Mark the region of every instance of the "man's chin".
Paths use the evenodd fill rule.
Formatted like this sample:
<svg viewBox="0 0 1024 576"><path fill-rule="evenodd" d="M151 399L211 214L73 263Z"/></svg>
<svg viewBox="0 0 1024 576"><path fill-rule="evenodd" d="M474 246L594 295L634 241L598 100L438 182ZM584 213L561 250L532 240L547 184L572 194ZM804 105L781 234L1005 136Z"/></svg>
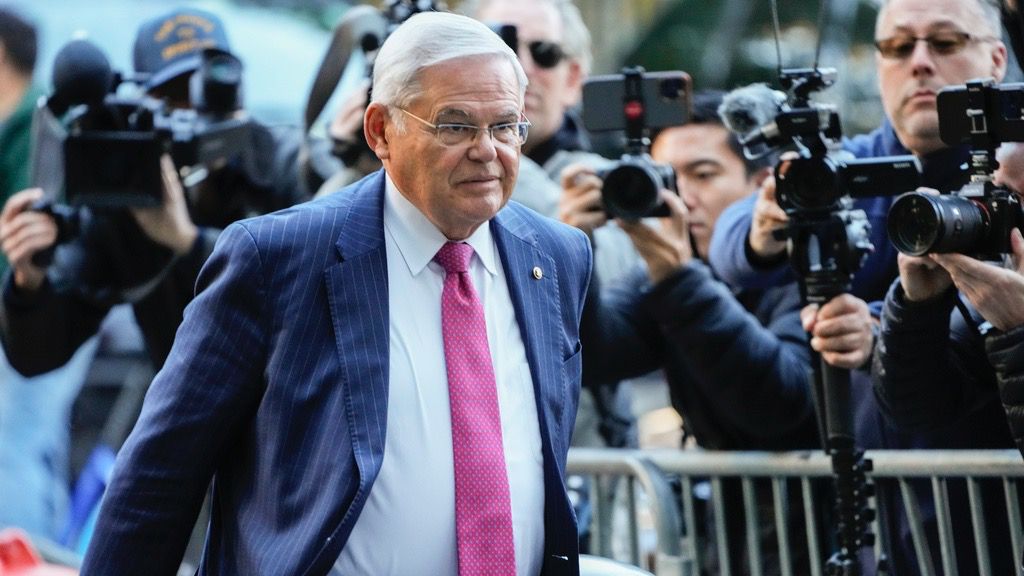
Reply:
<svg viewBox="0 0 1024 576"><path fill-rule="evenodd" d="M926 141L932 141L941 142L939 135L938 118L933 109L929 114L927 111L919 111L905 116L902 123L902 130L897 131L903 141L903 135L909 136L911 140L919 142ZM910 142L902 142L905 146Z"/></svg>

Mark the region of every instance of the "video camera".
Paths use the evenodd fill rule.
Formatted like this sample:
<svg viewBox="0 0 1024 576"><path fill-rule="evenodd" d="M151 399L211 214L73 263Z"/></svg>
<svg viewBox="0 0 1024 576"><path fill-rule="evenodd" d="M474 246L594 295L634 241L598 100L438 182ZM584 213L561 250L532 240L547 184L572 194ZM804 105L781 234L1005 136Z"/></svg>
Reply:
<svg viewBox="0 0 1024 576"><path fill-rule="evenodd" d="M890 208L888 219L889 236L896 248L905 254L917 256L929 253L961 253L980 259L997 260L1004 254L1011 252L1010 234L1014 228L1024 228L1024 209L1018 196L1012 192L995 185L992 175L998 166L994 153L1002 142L1024 142L1024 83L997 85L990 79L972 81L963 86L942 88L937 97L940 137L949 147L969 143L971 147L970 182L952 194L939 196L917 192L910 192L899 197Z"/></svg>
<svg viewBox="0 0 1024 576"><path fill-rule="evenodd" d="M62 146L65 195L70 204L109 208L156 206L162 202L161 155L169 154L180 171L186 174L227 161L246 150L249 143L250 120L240 111L242 64L235 56L221 50L204 50L200 67L189 79L189 109L175 108L172 104L146 95L122 97L116 92L122 84L141 85L142 79L129 79L111 70L108 59L100 49L87 40L75 40L64 46L56 56L53 76L54 91L44 104L67 129Z"/></svg>
<svg viewBox="0 0 1024 576"><path fill-rule="evenodd" d="M915 157L908 155L857 160L841 150L842 131L838 113L833 106L810 101L811 95L834 84L836 77L834 69L815 68L781 69L779 80L786 94L772 90L761 84L738 89L726 96L719 112L728 128L738 134L749 158L757 158L787 150L795 151L796 157L779 161L775 168L777 202L790 217L789 226L780 232L780 238L786 238L792 264L796 269L807 302L824 302L849 289L852 277L872 250L869 225L864 210L853 209L853 198L897 194L917 187L921 170Z"/></svg>
<svg viewBox="0 0 1024 576"><path fill-rule="evenodd" d="M602 196L604 207L609 216L632 220L654 216L668 216L668 208L661 199L659 190L663 188L676 192L676 178L672 166L655 163L649 154L650 147L649 130L684 124L689 119L691 86L690 76L680 71L645 73L643 67L624 68L623 74L598 76L588 79L583 85L583 123L588 130L596 132L618 130L626 130L626 152L610 168L597 172L603 181Z"/></svg>

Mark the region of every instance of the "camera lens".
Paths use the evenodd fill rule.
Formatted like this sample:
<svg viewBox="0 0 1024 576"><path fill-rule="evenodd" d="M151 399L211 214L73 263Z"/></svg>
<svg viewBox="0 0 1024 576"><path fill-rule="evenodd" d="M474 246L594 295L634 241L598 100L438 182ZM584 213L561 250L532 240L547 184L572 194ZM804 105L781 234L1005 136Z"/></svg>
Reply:
<svg viewBox="0 0 1024 576"><path fill-rule="evenodd" d="M796 210L805 211L826 211L832 209L841 195L838 188L837 175L833 162L826 158L797 158L781 163L776 171L778 204L788 211Z"/></svg>
<svg viewBox="0 0 1024 576"><path fill-rule="evenodd" d="M986 214L982 206L972 200L958 196L938 196L913 192L899 196L890 209L887 224L890 238L897 249L904 254L918 256L929 253L971 253L985 237L988 226Z"/></svg>
<svg viewBox="0 0 1024 576"><path fill-rule="evenodd" d="M659 180L656 175L651 173L649 167L638 164L622 163L607 173L604 178L603 191L603 200L607 211L614 216L632 220L642 218L654 213L661 203L659 192Z"/></svg>

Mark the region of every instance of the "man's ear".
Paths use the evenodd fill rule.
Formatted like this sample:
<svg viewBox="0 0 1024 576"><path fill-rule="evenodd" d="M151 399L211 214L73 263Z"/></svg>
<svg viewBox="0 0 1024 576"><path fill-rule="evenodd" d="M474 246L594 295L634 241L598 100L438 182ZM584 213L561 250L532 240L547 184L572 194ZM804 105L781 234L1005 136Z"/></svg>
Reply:
<svg viewBox="0 0 1024 576"><path fill-rule="evenodd" d="M579 61L571 58L568 62L568 74L566 80L567 85L570 89L565 92L568 96L567 101L561 103L567 107L574 106L579 103L582 97L582 86L584 79L584 75L582 67Z"/></svg>
<svg viewBox="0 0 1024 576"><path fill-rule="evenodd" d="M990 55L992 61L992 75L996 82L1001 82L1005 76L1007 67L1007 50L1005 45L1001 42L995 42Z"/></svg>
<svg viewBox="0 0 1024 576"><path fill-rule="evenodd" d="M364 115L364 120L363 125L365 138L369 147L376 155L382 161L389 158L389 144L386 129L389 124L389 113L386 106L378 102L374 102L369 104Z"/></svg>

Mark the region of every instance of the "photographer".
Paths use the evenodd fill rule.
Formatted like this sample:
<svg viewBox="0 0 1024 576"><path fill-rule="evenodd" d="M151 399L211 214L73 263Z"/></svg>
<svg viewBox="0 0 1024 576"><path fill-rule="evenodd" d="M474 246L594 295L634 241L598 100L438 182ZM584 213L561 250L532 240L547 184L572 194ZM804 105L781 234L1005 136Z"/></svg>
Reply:
<svg viewBox="0 0 1024 576"><path fill-rule="evenodd" d="M98 208L80 211L81 236L57 248L53 264L47 268L40 266L35 255L53 246L58 236L57 221L49 215L28 209L43 196L39 189L23 191L10 199L0 217L0 237L13 269L5 280L0 311L0 332L12 365L24 374L37 374L63 364L86 338L94 334L110 307L124 301L131 302L153 364L159 368L168 354L185 306L191 300L196 276L212 249L221 228L238 219L283 208L305 199L298 183L294 160L299 140L254 122L251 126L247 151L239 157L190 173L191 178L206 172L204 178L185 187L168 156L161 160L162 198L157 207L121 209ZM161 99L173 108L189 108L189 77L199 67L203 49L230 51L223 25L216 16L199 10L181 9L143 23L137 33L134 50L135 72L146 76L146 95Z"/></svg>
<svg viewBox="0 0 1024 576"><path fill-rule="evenodd" d="M960 167L968 161L968 147L947 148L939 138L936 93L945 86L962 84L977 77L1003 78L1006 64L1006 49L998 39L1000 27L999 11L986 0L887 0L878 14L875 31L880 92L887 119L873 132L844 141L844 148L855 156L865 158L913 153L921 162L925 186L945 191L958 190L967 180ZM767 286L777 284L792 273L786 264L785 243L774 239L773 230L786 226L788 218L775 202L774 189L768 185L762 191L725 211L712 242L710 260L715 270L728 281L745 286ZM894 428L883 418L864 370L851 372L856 445L867 448L968 448L970 436L992 427L991 413L979 413L950 424L942 433L912 433ZM834 315L852 326L877 326L880 301L897 273L897 252L888 239L885 220L893 197L857 199L853 205L864 210L871 225L871 242L875 247L853 279L852 293L842 298L859 300L855 311ZM880 496L880 507L890 509L889 518L895 525L892 564L897 567L918 565L900 500L888 491ZM819 319L837 303L835 299L818 309L811 307L804 311L805 326L810 330L815 348L824 351L836 337L824 331ZM936 543L937 514L927 482L913 482L924 525L932 543ZM986 485L985 508L990 524L988 530L994 551L1006 541L1005 521L1000 525L996 490ZM970 534L957 530L954 541L960 574L977 573ZM954 523L967 522L971 512L966 497L953 492L950 499L950 513ZM871 358L873 338L863 338L859 358ZM999 554L994 573L1010 573ZM858 368L858 362L840 363L841 367ZM933 561L938 563L937 546L932 545ZM872 302L871 314L865 302Z"/></svg>
<svg viewBox="0 0 1024 576"><path fill-rule="evenodd" d="M939 140L934 96L944 86L960 84L977 77L993 77L1000 81L1006 70L1006 49L998 39L1000 26L998 11L985 0L888 0L879 12L876 27L879 86L887 119L873 132L845 140L843 148L860 158L913 154L922 162L924 185L944 191L955 190L967 181L960 167L968 160L966 147L948 148ZM741 286L762 287L779 283L791 273L786 263L785 242L775 238L772 232L785 226L788 218L775 202L773 183L724 212L710 249L710 262L723 279ZM854 206L865 210L871 225L871 239L875 249L854 279L852 295L869 302L882 299L892 279L897 275L896 251L887 239L885 221L892 197L857 199ZM870 350L861 356L866 360Z"/></svg>
<svg viewBox="0 0 1024 576"><path fill-rule="evenodd" d="M662 196L671 213L654 224L617 219L646 263L646 270L638 269L615 284L595 271L590 292L601 297L588 299L581 328L584 357L584 386L593 380L630 378L657 369L665 370L673 407L682 415L685 433L704 448L720 450L764 450L809 449L819 446L808 376L810 359L799 317L800 300L795 284L764 290L737 290L719 281L704 262L713 230L723 209L757 189L769 172L765 164L745 159L737 139L725 129L716 113L722 93L697 94L689 124L664 129L655 138L651 152L653 159L673 166L680 196L663 189ZM587 170L566 173L566 196L574 201L575 210L564 212L569 220L589 233L609 220L601 206L600 180ZM730 529L743 530L739 518L726 519ZM769 539L774 532L770 525L761 525L762 536ZM596 291L600 282L608 284L603 291ZM716 553L704 556L716 561Z"/></svg>
<svg viewBox="0 0 1024 576"><path fill-rule="evenodd" d="M921 256L899 255L900 280L893 283L884 303L880 344L875 352L875 385L884 410L901 427L933 434L946 430L950 425L976 413L992 419L990 427L962 440L992 447L1006 447L1010 437L1024 455L1024 244L1019 227L1010 232L1009 251L1001 264L958 253L928 254ZM993 183L1020 196L1024 191L1024 146L1014 141L999 147ZM1018 57L1024 56L1020 51L1022 26L1014 3L1003 5L1003 18ZM1009 431L998 416L1001 405L1007 416Z"/></svg>
<svg viewBox="0 0 1024 576"><path fill-rule="evenodd" d="M1021 405L1020 389L1024 371L1024 240L1018 228L1009 236L1012 250L1003 266L955 253L920 256L899 255L900 278L891 288L884 303L880 341L875 353L875 384L883 409L899 426L924 432L941 431L981 412L990 426L966 429L957 438L965 448L1002 448L1011 446L1009 432L1001 416L1000 395L1014 427L1013 434L1019 448L1024 449L1019 421L1014 418ZM958 293L966 300L968 317L956 308Z"/></svg>

